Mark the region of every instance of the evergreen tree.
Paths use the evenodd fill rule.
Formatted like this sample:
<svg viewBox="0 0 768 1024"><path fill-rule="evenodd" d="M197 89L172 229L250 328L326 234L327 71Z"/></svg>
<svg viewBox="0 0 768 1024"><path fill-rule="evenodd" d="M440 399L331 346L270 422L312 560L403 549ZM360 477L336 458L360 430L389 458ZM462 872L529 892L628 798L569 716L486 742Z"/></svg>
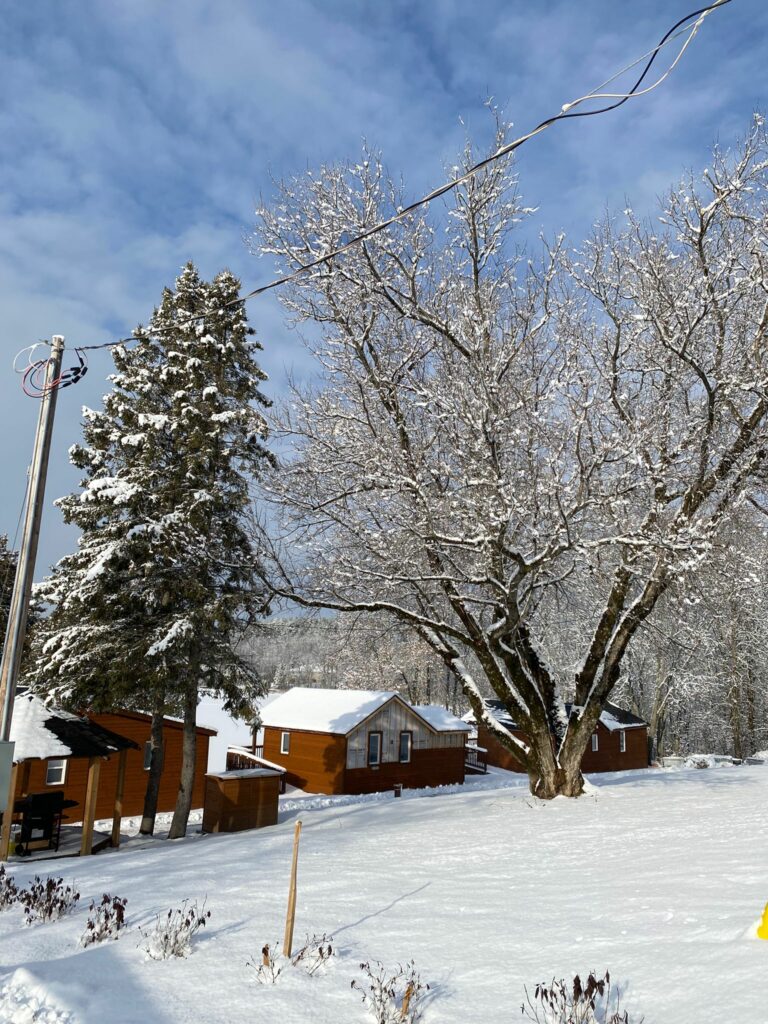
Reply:
<svg viewBox="0 0 768 1024"><path fill-rule="evenodd" d="M194 773L196 708L202 692L222 696L233 713L246 713L261 688L255 671L235 651L240 629L265 603L244 521L249 501L249 482L272 457L264 446L266 424L261 411L268 404L259 387L266 378L256 363L243 305L238 302L239 281L226 271L207 284L188 263L172 290L167 288L147 327L134 331L138 345L113 349L116 371L102 411L84 410L84 444L71 448L72 463L85 472L81 490L58 501L65 519L82 530L77 551L61 560L40 593L55 608L38 643L34 675L38 687L71 706L102 710L125 707L150 711L153 716L151 766L142 832L152 831L162 759L162 716L169 713L184 715L183 771L170 837L183 836L189 814Z"/></svg>

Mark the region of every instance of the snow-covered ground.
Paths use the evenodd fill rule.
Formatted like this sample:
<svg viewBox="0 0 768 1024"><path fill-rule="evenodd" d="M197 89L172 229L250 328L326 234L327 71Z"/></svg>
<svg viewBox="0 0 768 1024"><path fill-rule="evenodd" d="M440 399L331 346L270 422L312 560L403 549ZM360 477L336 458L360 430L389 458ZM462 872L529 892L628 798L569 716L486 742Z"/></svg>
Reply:
<svg viewBox="0 0 768 1024"><path fill-rule="evenodd" d="M634 1023L644 1014L645 1024L765 1024L768 1019L768 943L755 938L755 927L768 896L768 768L735 766L729 770L648 771L593 777L594 789L584 799L540 804L529 799L523 779L501 773L457 792L344 801L288 796L275 828L229 836L192 836L176 843L137 841L119 852L49 865L76 882L83 896L75 913L53 924L24 927L18 906L0 913L0 1021L12 1024L155 1024L278 1021L282 1024L361 1024L370 1019L351 986L363 959L376 958L391 966L411 958L430 987L423 1024L513 1024L519 1020L523 988L552 977L608 968L626 990L624 1002ZM325 973L312 977L288 967L274 985L260 985L245 962L282 937L294 821L303 820L295 936L327 932L340 952ZM138 929L186 897L206 901L212 915L188 959L159 962L147 959ZM89 901L105 892L127 897L130 929L120 940L83 950L79 945ZM26 882L26 872L15 867L18 882Z"/></svg>

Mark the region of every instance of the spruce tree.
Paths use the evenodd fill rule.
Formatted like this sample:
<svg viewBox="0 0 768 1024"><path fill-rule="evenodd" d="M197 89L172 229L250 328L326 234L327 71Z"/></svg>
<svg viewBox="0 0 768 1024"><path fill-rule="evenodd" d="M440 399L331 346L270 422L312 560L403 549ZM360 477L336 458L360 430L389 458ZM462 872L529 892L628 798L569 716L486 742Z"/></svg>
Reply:
<svg viewBox="0 0 768 1024"><path fill-rule="evenodd" d="M184 720L183 766L171 837L184 835L191 803L195 759L196 709L201 693L221 695L232 712L246 712L260 691L259 677L235 649L240 629L265 603L246 527L250 482L272 458L264 445L267 432L262 409L269 404L259 388L266 378L254 359L255 343L239 298L239 281L227 271L204 283L191 263L184 268L174 290L166 289L147 327L135 330L136 344L112 349L116 370L102 411L84 409L84 443L71 448L71 462L85 472L81 490L58 501L66 521L81 528L78 550L60 561L40 593L55 608L37 645L34 675L37 686L67 705L99 711L123 707L146 710L153 714L151 769L142 831L152 831L162 762L162 715L181 714Z"/></svg>

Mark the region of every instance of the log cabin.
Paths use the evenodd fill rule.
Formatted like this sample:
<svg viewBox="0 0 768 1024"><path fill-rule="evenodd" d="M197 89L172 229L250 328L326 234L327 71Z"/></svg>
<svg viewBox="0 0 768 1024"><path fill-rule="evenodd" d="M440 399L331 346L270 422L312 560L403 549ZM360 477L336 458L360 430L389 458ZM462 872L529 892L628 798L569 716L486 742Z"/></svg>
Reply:
<svg viewBox="0 0 768 1024"><path fill-rule="evenodd" d="M586 773L619 771L628 769L647 768L649 764L647 722L630 712L609 703L603 711L582 760L582 771ZM487 764L510 771L519 772L525 771L513 754L496 739L482 723L478 727L477 744L487 752ZM525 740L525 733L519 729L500 700L486 700L487 708L501 724L520 739ZM571 704L566 704L566 713L570 716L575 712Z"/></svg>
<svg viewBox="0 0 768 1024"><path fill-rule="evenodd" d="M260 712L264 731L263 758L286 769L288 783L309 792L327 794L356 794L383 791L399 785L409 789L464 782L465 747L469 726L441 707L411 705L395 692L294 687L270 701Z"/></svg>

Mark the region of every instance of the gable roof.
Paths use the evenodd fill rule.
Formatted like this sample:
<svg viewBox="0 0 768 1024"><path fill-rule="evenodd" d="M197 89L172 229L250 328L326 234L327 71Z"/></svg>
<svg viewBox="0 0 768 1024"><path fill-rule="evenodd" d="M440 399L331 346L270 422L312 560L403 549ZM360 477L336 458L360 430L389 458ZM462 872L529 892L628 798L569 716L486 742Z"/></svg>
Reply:
<svg viewBox="0 0 768 1024"><path fill-rule="evenodd" d="M139 748L134 741L95 724L87 719L62 709L49 707L39 698L27 693L18 695L15 700L10 733L10 738L15 744L13 758L15 763L35 759L108 756L123 749Z"/></svg>
<svg viewBox="0 0 768 1024"><path fill-rule="evenodd" d="M260 714L263 726L278 728L346 735L393 699L405 705L433 731L468 731L467 726L444 709L434 706L412 706L394 691L376 691L298 687L294 687L262 706Z"/></svg>
<svg viewBox="0 0 768 1024"><path fill-rule="evenodd" d="M624 730L632 728L646 727L647 723L641 718L628 711L610 703L606 703L599 720L602 725L610 731ZM497 720L508 729L513 729L518 727L501 701L496 699L485 699L486 706ZM565 709L569 719L580 710L579 706L566 702ZM471 720L474 720L474 715L470 712Z"/></svg>

